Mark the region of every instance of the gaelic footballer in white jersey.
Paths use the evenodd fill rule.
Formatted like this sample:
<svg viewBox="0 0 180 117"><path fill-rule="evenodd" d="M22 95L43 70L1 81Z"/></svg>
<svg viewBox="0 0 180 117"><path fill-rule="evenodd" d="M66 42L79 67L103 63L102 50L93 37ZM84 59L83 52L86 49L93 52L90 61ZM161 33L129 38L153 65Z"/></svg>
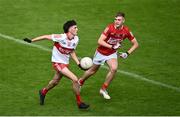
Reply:
<svg viewBox="0 0 180 117"><path fill-rule="evenodd" d="M53 88L59 83L63 76L65 76L72 81L72 85L74 93L76 97L76 99L77 105L79 109L85 109L89 108L89 105L88 105L83 102L82 102L79 89L78 78L68 67L69 61L70 56L75 61L78 66L82 69L81 65L80 67L80 62L76 54L75 50L77 46L79 39L77 35L78 29L75 21L73 20L69 20L71 21L67 21L63 26L64 33L62 34L57 34L45 35L34 38L31 40L27 38L26 38L23 40L29 43L38 41L43 40L50 40L54 42L54 44L52 52L52 61L51 59L54 69L56 70L53 78L45 87L40 90L39 89L39 93L40 105L44 105L45 99L45 97L48 91L49 91Z"/></svg>

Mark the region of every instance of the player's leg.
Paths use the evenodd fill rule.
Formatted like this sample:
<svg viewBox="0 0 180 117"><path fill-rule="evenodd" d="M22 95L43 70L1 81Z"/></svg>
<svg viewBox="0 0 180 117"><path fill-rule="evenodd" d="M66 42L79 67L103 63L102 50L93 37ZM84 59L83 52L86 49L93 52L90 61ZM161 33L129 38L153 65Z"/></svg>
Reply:
<svg viewBox="0 0 180 117"><path fill-rule="evenodd" d="M79 108L82 109L86 109L90 106L82 102L79 90L80 87L78 83L78 79L76 75L70 71L66 66L65 68L61 70L61 73L68 78L72 80L72 82L73 90L76 96L76 100Z"/></svg>
<svg viewBox="0 0 180 117"><path fill-rule="evenodd" d="M50 81L49 82L47 86L43 88L44 93L43 91L44 95L45 94L50 90L53 88L58 84L62 77L63 76L60 72L56 71L52 80Z"/></svg>
<svg viewBox="0 0 180 117"><path fill-rule="evenodd" d="M86 80L91 76L96 73L101 65L102 64L105 62L104 56L97 51L96 50L93 60L93 66L86 71L84 73L80 78L78 81L78 82L80 85L81 86L84 84L85 80Z"/></svg>
<svg viewBox="0 0 180 117"><path fill-rule="evenodd" d="M112 58L106 61L109 68L108 74L106 76L105 82L103 84L100 90L100 94L102 94L103 95L105 99L110 99L110 96L109 96L107 91L106 90L108 86L109 86L115 75L117 71L118 66L118 62L116 58Z"/></svg>
<svg viewBox="0 0 180 117"><path fill-rule="evenodd" d="M44 105L45 95L46 97L47 92L57 85L61 79L63 75L59 72L57 71L56 71L54 76L52 80L48 83L48 85L41 90L39 91L40 99L40 105Z"/></svg>
<svg viewBox="0 0 180 117"><path fill-rule="evenodd" d="M109 70L104 83L108 85L110 84L114 77L117 71L118 66L118 62L116 58L111 58L113 59L107 60L107 64L109 68Z"/></svg>
<svg viewBox="0 0 180 117"><path fill-rule="evenodd" d="M91 76L97 72L100 66L100 65L93 64L93 66L86 71L84 73L80 78L78 81L78 82L80 85L81 86L84 84L85 80L86 80Z"/></svg>

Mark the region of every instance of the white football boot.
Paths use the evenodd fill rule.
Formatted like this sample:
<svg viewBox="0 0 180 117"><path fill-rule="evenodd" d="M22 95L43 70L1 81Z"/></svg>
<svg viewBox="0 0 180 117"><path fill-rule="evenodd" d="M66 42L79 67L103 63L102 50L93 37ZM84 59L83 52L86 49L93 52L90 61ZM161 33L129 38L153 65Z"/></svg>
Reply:
<svg viewBox="0 0 180 117"><path fill-rule="evenodd" d="M104 98L105 99L111 99L111 97L109 96L107 91L105 90L100 89L100 93Z"/></svg>

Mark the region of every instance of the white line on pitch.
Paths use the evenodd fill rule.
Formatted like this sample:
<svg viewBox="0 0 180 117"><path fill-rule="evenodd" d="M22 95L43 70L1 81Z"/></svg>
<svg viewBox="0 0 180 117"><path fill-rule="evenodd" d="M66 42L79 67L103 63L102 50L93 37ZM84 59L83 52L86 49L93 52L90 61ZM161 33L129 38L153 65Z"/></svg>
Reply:
<svg viewBox="0 0 180 117"><path fill-rule="evenodd" d="M149 79L134 73L129 72L120 70L117 71L117 72L125 75L130 76L136 79L140 80L156 85L164 87L175 90L176 91L180 92L180 88L170 85L160 82L152 80ZM34 44L31 43L31 44L25 42L19 39L17 39L13 37L6 35L0 33L0 37L10 40L14 41L21 44L27 45L33 47L38 48L45 51L51 52L51 49L45 47L40 45ZM106 66L102 66L103 68L108 69L108 67Z"/></svg>
<svg viewBox="0 0 180 117"><path fill-rule="evenodd" d="M160 82L152 80L149 79L134 73L129 72L120 70L117 71L117 72L125 75L130 76L136 79L148 82L149 83L161 86L171 89L175 90L179 92L180 92L180 88L170 85ZM106 66L102 66L103 68L108 69L108 67Z"/></svg>

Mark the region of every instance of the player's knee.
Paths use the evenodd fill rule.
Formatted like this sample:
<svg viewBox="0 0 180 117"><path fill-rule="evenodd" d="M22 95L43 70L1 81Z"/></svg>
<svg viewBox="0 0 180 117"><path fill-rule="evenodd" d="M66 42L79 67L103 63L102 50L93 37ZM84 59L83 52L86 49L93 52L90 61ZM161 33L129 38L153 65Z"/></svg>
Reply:
<svg viewBox="0 0 180 117"><path fill-rule="evenodd" d="M72 84L75 85L79 85L78 82L78 80L72 80Z"/></svg>
<svg viewBox="0 0 180 117"><path fill-rule="evenodd" d="M115 66L113 66L110 68L110 72L114 73L117 72L117 67Z"/></svg>
<svg viewBox="0 0 180 117"><path fill-rule="evenodd" d="M78 78L75 78L73 79L72 80L73 83L78 83Z"/></svg>
<svg viewBox="0 0 180 117"><path fill-rule="evenodd" d="M53 84L58 85L59 83L59 81L57 81Z"/></svg>

